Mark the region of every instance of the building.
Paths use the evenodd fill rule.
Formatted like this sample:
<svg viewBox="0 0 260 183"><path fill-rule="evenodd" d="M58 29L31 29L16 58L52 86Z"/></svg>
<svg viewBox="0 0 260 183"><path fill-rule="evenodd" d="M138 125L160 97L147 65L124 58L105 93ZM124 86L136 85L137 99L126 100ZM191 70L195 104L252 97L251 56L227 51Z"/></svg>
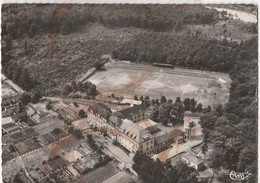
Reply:
<svg viewBox="0 0 260 183"><path fill-rule="evenodd" d="M146 113L146 109L145 105L141 104L142 105L138 105L119 111L119 113L118 111L119 115L117 115L123 119L127 119L130 120L134 122L137 122L146 118L147 118Z"/></svg>
<svg viewBox="0 0 260 183"><path fill-rule="evenodd" d="M204 135L202 133L202 129L199 123L200 119L199 115L191 113L192 112L186 111L184 115L183 121L184 120L185 137L186 138L188 139L191 138L199 136L200 136Z"/></svg>
<svg viewBox="0 0 260 183"><path fill-rule="evenodd" d="M107 122L112 113L111 109L107 106L104 104L100 103L96 103L92 105L88 108L89 113L88 114L88 118L91 124L96 127L106 127L108 123Z"/></svg>
<svg viewBox="0 0 260 183"><path fill-rule="evenodd" d="M145 129L143 129L135 123L127 119L123 119L119 130L123 133L118 134L117 137L117 141L124 147L133 155L138 151L145 154L149 155L152 154L154 146L154 140L152 135L148 133Z"/></svg>
<svg viewBox="0 0 260 183"><path fill-rule="evenodd" d="M153 135L155 143L154 144L154 152L157 153L162 151L168 148L172 143L176 143L179 144L184 142L184 132L178 129L175 129L169 132L161 131L160 131L154 134Z"/></svg>
<svg viewBox="0 0 260 183"><path fill-rule="evenodd" d="M20 95L10 95L6 96L3 96L2 99L2 117L6 117L15 115L15 114L19 113L20 109L20 98L19 100Z"/></svg>
<svg viewBox="0 0 260 183"><path fill-rule="evenodd" d="M137 121L137 125L146 130L150 133L152 134L158 131L159 131L157 123L152 120L147 118L148 119L144 119L138 122Z"/></svg>
<svg viewBox="0 0 260 183"><path fill-rule="evenodd" d="M7 118L2 118L2 125L8 124L13 122L13 119L10 117L5 117Z"/></svg>
<svg viewBox="0 0 260 183"><path fill-rule="evenodd" d="M124 105L128 105L132 107L136 105L141 105L142 103L142 101L130 99L124 99L120 102L119 103L119 104Z"/></svg>
<svg viewBox="0 0 260 183"><path fill-rule="evenodd" d="M201 159L189 153L185 154L182 157L182 162L183 162L189 166L190 167L192 167L197 170L197 171L202 169L204 166L204 161Z"/></svg>

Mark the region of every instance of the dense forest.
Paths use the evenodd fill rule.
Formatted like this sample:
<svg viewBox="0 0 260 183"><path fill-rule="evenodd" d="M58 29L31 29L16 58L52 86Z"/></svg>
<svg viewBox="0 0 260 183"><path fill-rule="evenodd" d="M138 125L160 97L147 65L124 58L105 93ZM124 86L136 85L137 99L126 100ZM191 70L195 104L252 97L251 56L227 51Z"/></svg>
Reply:
<svg viewBox="0 0 260 183"><path fill-rule="evenodd" d="M211 10L202 5L123 5L75 5L71 4L65 5L29 5L4 5L2 8L2 12L10 15L4 17L2 21L3 22L2 31L3 35L9 34L14 38L18 38L23 35L28 34L28 36L33 36L40 33L59 33L66 34L79 28L86 24L95 22L114 27L130 27L145 28L158 31L173 30L171 29L180 30L184 24L208 24L212 23L218 19L224 19L225 17L215 10Z"/></svg>
<svg viewBox="0 0 260 183"><path fill-rule="evenodd" d="M155 62L165 63L195 69L208 70L226 72L230 70L234 64L236 59L238 43L236 42L230 42L226 40L220 41L212 39L208 39L204 37L198 32L194 34L181 35L168 33L158 33L150 32L137 35L131 40L118 49L113 51L113 57L118 59L125 60L130 60L136 62L143 62L151 64Z"/></svg>
<svg viewBox="0 0 260 183"><path fill-rule="evenodd" d="M222 168L243 172L249 172L253 174L249 178L249 183L255 183L257 179L257 121L257 113L258 109L257 98L257 76L258 68L257 70L258 54L257 49L258 47L257 38L245 42L238 47L238 52L235 63L230 71L230 75L233 81L231 85L230 94L230 98L228 102L224 107L205 114L201 118L201 125L203 129L205 146L203 148L206 152L213 144L213 152L210 153L210 159L212 166L215 170Z"/></svg>

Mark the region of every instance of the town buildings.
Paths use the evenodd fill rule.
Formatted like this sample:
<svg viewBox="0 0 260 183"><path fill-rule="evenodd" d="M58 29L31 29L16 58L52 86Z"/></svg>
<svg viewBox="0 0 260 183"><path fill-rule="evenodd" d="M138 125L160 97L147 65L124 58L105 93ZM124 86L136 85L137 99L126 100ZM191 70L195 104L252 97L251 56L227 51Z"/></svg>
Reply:
<svg viewBox="0 0 260 183"><path fill-rule="evenodd" d="M178 144L184 142L184 132L179 129L174 129L170 131L165 132L163 129L159 128L158 124L150 119L146 112L146 107L142 104L143 105L138 105L119 111L113 113L106 105L99 103L90 106L88 110L89 112L88 117L89 121L94 127L101 128L105 128L108 135L115 141L116 141L128 151L130 156L134 155L138 151L145 154L150 155L157 153L170 147L173 142Z"/></svg>

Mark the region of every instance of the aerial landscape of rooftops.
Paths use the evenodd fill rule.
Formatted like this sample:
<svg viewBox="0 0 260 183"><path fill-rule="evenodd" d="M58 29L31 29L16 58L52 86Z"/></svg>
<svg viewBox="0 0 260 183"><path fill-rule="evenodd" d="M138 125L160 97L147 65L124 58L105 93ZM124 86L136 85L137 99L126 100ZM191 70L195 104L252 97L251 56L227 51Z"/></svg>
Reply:
<svg viewBox="0 0 260 183"><path fill-rule="evenodd" d="M2 91L2 182L7 183L166 183L220 183L242 181L239 176L243 175L243 181L250 183L257 183L257 111L258 107L257 94L258 32L257 5L250 4L27 4L2 4L2 71L1 75Z"/></svg>

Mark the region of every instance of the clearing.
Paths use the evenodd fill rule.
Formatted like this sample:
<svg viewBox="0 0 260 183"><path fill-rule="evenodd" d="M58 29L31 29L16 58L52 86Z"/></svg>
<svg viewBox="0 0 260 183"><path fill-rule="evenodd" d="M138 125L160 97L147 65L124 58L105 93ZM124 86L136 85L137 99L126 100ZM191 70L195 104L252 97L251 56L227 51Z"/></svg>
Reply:
<svg viewBox="0 0 260 183"><path fill-rule="evenodd" d="M110 95L113 93L116 95L120 95L131 99L135 94L139 96L148 96L151 98L160 98L163 94L167 98L175 99L176 97L187 98L194 98L205 106L209 105L213 106L226 103L229 97L229 91L231 79L228 74L222 73L193 70L176 68L172 69L168 68L155 67L151 65L136 64L127 62L112 62L106 66L105 71L99 71L87 80L97 85L99 91L104 95Z"/></svg>

